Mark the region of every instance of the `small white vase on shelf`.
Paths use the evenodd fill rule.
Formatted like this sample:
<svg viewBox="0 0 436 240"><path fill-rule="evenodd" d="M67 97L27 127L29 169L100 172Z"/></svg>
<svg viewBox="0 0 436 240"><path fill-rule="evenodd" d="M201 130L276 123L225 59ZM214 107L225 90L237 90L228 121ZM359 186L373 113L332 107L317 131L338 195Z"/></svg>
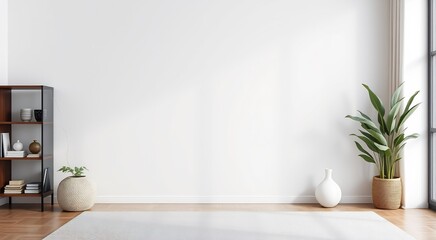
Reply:
<svg viewBox="0 0 436 240"><path fill-rule="evenodd" d="M21 140L16 140L18 141L13 144L13 149L16 151L21 151L23 148L23 144L19 141Z"/></svg>
<svg viewBox="0 0 436 240"><path fill-rule="evenodd" d="M315 193L316 198L319 203L324 207L335 207L339 202L341 198L341 190L340 188L332 178L332 169L325 168L325 177L323 181L317 186Z"/></svg>

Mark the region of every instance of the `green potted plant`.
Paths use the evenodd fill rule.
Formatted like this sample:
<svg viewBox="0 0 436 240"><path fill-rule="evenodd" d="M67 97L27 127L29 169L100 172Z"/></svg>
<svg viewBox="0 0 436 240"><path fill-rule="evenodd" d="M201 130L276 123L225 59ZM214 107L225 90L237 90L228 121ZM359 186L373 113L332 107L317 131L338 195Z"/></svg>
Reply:
<svg viewBox="0 0 436 240"><path fill-rule="evenodd" d="M79 167L74 167L72 168L68 166L63 166L57 171L60 171L64 173L70 173L75 177L85 177L84 172L85 170L89 170L87 168L83 166Z"/></svg>
<svg viewBox="0 0 436 240"><path fill-rule="evenodd" d="M408 100L404 106L404 98L399 96L402 90L403 84L398 87L393 94L388 108L385 107L379 97L366 85L362 84L369 94L369 98L372 105L377 112L376 121L372 120L368 115L360 111L358 116L347 115L346 117L360 123L361 129L359 129L360 134L350 134L359 140L354 143L361 154L357 155L367 162L376 164L378 171L378 176L373 177L372 190L372 194L373 202L376 208L389 209L398 209L401 204L401 179L395 175L395 167L397 162L401 160L401 150L405 145L407 141L418 137L417 133L406 135L405 130L407 129L404 125L406 121L418 107L420 103L412 105L415 97L420 91L416 91Z"/></svg>
<svg viewBox="0 0 436 240"><path fill-rule="evenodd" d="M57 200L60 207L62 209L65 211L84 211L90 209L94 205L95 193L94 187L92 185L88 180L84 174L84 171L89 169L83 166L79 167L75 167L63 166L58 171L71 174L71 176L67 177L61 181L58 187L57 194Z"/></svg>

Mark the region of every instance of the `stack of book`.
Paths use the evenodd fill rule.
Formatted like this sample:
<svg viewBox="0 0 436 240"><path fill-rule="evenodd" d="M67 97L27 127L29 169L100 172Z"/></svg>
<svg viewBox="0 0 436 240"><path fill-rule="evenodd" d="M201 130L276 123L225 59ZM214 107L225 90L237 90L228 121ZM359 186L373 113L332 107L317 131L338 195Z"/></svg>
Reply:
<svg viewBox="0 0 436 240"><path fill-rule="evenodd" d="M6 151L5 157L25 157L25 151Z"/></svg>
<svg viewBox="0 0 436 240"><path fill-rule="evenodd" d="M4 192L6 194L22 194L24 189L25 183L24 185L24 180L10 180L9 183L9 185L7 185L3 188L5 189Z"/></svg>
<svg viewBox="0 0 436 240"><path fill-rule="evenodd" d="M24 193L40 193L41 191L41 183L39 182L30 182L32 183L27 183L25 188Z"/></svg>

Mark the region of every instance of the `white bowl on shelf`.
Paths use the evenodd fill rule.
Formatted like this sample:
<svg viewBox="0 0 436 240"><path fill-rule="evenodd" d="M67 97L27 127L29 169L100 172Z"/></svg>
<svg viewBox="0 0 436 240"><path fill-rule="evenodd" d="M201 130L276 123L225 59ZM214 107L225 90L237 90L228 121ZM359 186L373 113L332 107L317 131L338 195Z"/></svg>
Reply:
<svg viewBox="0 0 436 240"><path fill-rule="evenodd" d="M28 108L24 108L20 110L20 117L22 121L28 122L32 120L32 109Z"/></svg>

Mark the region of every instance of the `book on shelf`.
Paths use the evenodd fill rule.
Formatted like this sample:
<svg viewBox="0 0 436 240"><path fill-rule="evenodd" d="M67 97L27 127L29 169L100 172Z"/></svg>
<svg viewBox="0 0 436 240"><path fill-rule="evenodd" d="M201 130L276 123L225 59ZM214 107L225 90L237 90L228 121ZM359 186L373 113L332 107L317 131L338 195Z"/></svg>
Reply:
<svg viewBox="0 0 436 240"><path fill-rule="evenodd" d="M26 188L29 187L40 187L41 186L41 182L30 182L26 184Z"/></svg>
<svg viewBox="0 0 436 240"><path fill-rule="evenodd" d="M6 154L14 154L18 155L23 154L26 152L24 151L20 151L10 150L12 151L7 151Z"/></svg>
<svg viewBox="0 0 436 240"><path fill-rule="evenodd" d="M25 157L25 151L6 151L5 157Z"/></svg>
<svg viewBox="0 0 436 240"><path fill-rule="evenodd" d="M4 193L7 194L20 194L23 192L25 184L24 185L24 180L18 179L14 180L10 180L9 182L9 185L5 185L4 188Z"/></svg>
<svg viewBox="0 0 436 240"><path fill-rule="evenodd" d="M10 137L9 133L1 133L2 144L2 148L3 158L6 154L6 152L10 150Z"/></svg>
<svg viewBox="0 0 436 240"><path fill-rule="evenodd" d="M25 188L24 193L28 194L29 193L39 193L42 191L39 189L26 189Z"/></svg>
<svg viewBox="0 0 436 240"><path fill-rule="evenodd" d="M17 180L11 180L9 181L9 185L20 185L24 184L24 180L20 179L15 179Z"/></svg>
<svg viewBox="0 0 436 240"><path fill-rule="evenodd" d="M7 154L6 153L5 158L20 158L25 157L25 154Z"/></svg>
<svg viewBox="0 0 436 240"><path fill-rule="evenodd" d="M4 192L6 194L22 194L23 193L23 189L17 190L11 190L5 189Z"/></svg>
<svg viewBox="0 0 436 240"><path fill-rule="evenodd" d="M27 183L25 189L24 193L40 193L41 191L41 182L29 182L31 183Z"/></svg>
<svg viewBox="0 0 436 240"><path fill-rule="evenodd" d="M26 184L23 184L19 185L7 185L3 188L10 190L16 190L23 189L25 185Z"/></svg>

